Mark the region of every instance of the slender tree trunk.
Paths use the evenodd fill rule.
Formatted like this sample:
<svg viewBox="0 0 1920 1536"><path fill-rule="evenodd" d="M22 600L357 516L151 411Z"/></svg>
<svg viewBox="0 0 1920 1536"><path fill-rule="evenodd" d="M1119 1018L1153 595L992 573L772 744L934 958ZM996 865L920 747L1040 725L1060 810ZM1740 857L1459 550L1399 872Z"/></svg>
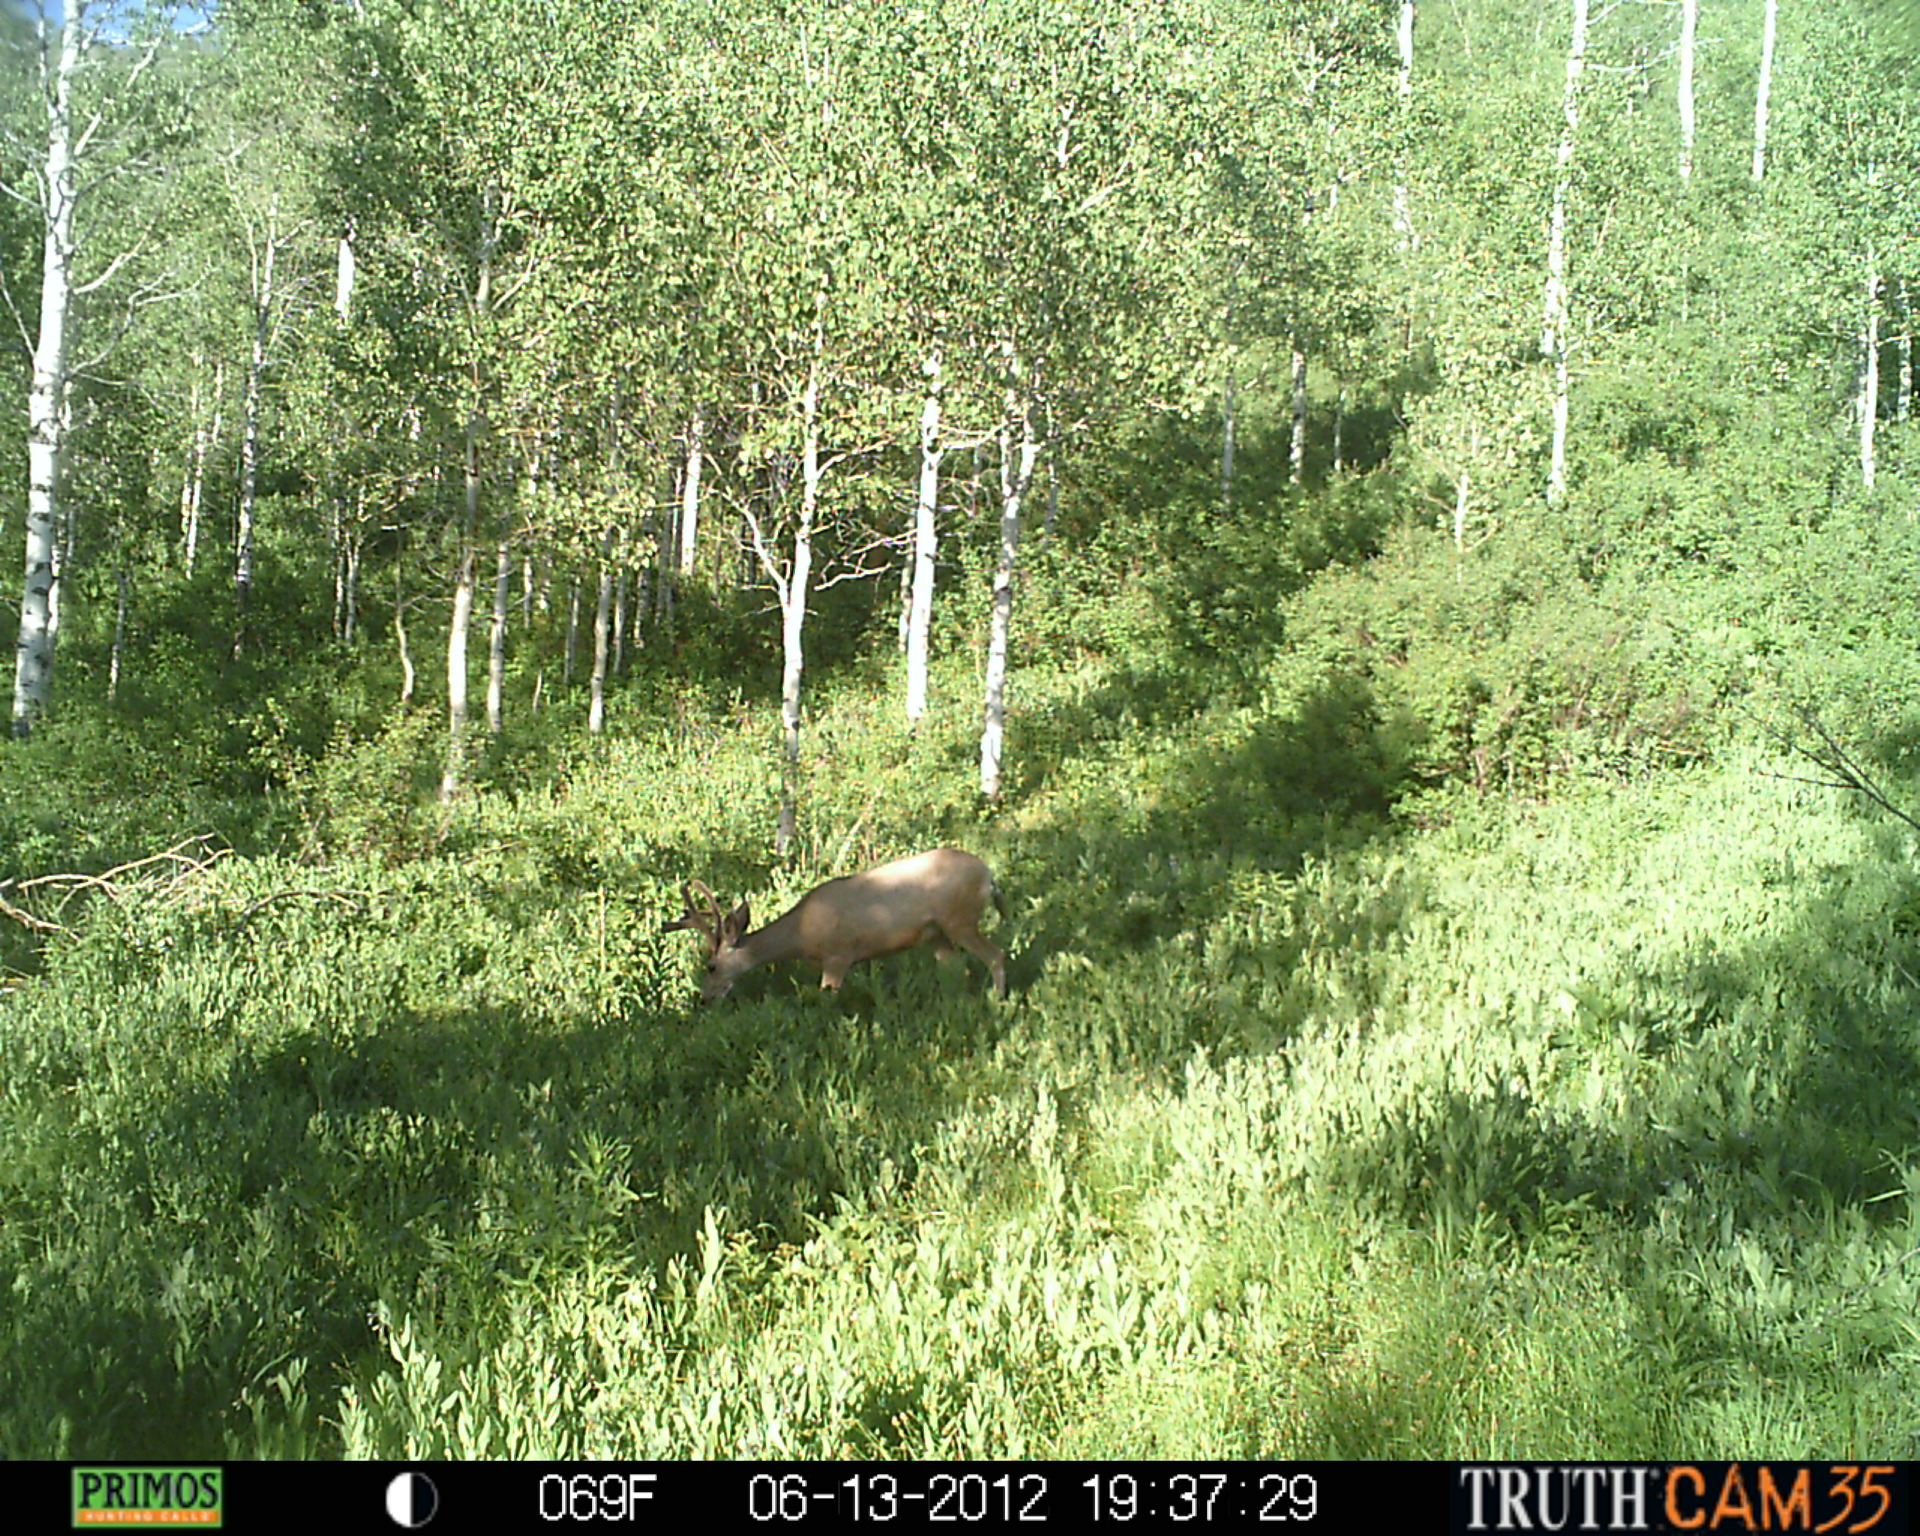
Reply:
<svg viewBox="0 0 1920 1536"><path fill-rule="evenodd" d="M630 563L628 556L629 540L623 527L616 543L618 554L614 576L613 605L610 623L610 675L616 677L627 676L627 644L629 609Z"/></svg>
<svg viewBox="0 0 1920 1536"><path fill-rule="evenodd" d="M397 559L394 568L394 629L398 658L403 673L399 700L402 710L410 706L414 695L416 680L416 670L412 657L405 621L406 599L403 592L401 563Z"/></svg>
<svg viewBox="0 0 1920 1536"><path fill-rule="evenodd" d="M589 733L595 737L603 733L605 718L605 691L610 645L609 620L614 582L613 562L619 530L610 524L603 535L594 624L594 658L590 681Z"/></svg>
<svg viewBox="0 0 1920 1536"><path fill-rule="evenodd" d="M938 486L944 447L941 435L941 358L937 350L929 353L922 367L928 384L921 419L921 462L916 503L910 600L907 606L906 639L907 667L906 712L910 731L915 728L927 710L927 675L930 622L935 575Z"/></svg>
<svg viewBox="0 0 1920 1536"><path fill-rule="evenodd" d="M1015 573L1024 499L1031 484L1039 449L1033 406L1034 380L1022 376L1021 364L1010 342L1002 346L1009 375L1005 417L1001 431L1002 507L999 560L994 578L981 751L981 793L989 800L998 800L1003 782L1006 683ZM1017 423L1019 434L1017 463L1013 438Z"/></svg>
<svg viewBox="0 0 1920 1536"><path fill-rule="evenodd" d="M114 633L111 645L107 697L110 703L116 700L122 668L129 597L129 577L122 550L117 577L117 590Z"/></svg>
<svg viewBox="0 0 1920 1536"><path fill-rule="evenodd" d="M1913 312L1911 287L1904 282L1900 285L1898 303L1901 327L1897 340L1898 368L1894 420L1901 422L1909 421L1911 414L1914 378L1913 351Z"/></svg>
<svg viewBox="0 0 1920 1536"><path fill-rule="evenodd" d="M1411 85L1414 56L1413 52L1416 11L1415 0L1400 0L1396 36L1399 60L1396 88L1400 105L1399 124L1403 134L1408 131L1411 118ZM1406 180L1404 155L1396 159L1396 177L1393 198L1393 225L1400 248L1409 252L1414 245L1409 193Z"/></svg>
<svg viewBox="0 0 1920 1536"><path fill-rule="evenodd" d="M1863 487L1870 490L1875 486L1877 421L1879 400L1879 301L1880 279L1875 261L1870 253L1867 265L1860 341L1859 382L1857 402L1859 459Z"/></svg>
<svg viewBox="0 0 1920 1536"><path fill-rule="evenodd" d="M504 535L497 544L494 600L489 635L489 659L487 701L488 726L491 734L498 736L503 726L504 670L512 569L511 547Z"/></svg>
<svg viewBox="0 0 1920 1536"><path fill-rule="evenodd" d="M668 455L663 451L659 487L658 509L654 517L655 536L649 558L652 566L652 613L641 613L636 619L633 641L636 654L641 648L643 621L650 619L653 632L670 631L679 578L679 545L677 518L683 502Z"/></svg>
<svg viewBox="0 0 1920 1536"><path fill-rule="evenodd" d="M696 407L691 418L687 435L687 450L681 488L679 571L683 577L691 574L695 567L698 545L699 503L704 455L704 439L705 423L702 411Z"/></svg>
<svg viewBox="0 0 1920 1536"><path fill-rule="evenodd" d="M352 298L356 282L357 264L353 243L353 228L351 222L339 237L336 270L336 290L334 308L342 326L350 324Z"/></svg>
<svg viewBox="0 0 1920 1536"><path fill-rule="evenodd" d="M1777 32L1777 0L1765 0L1761 57L1756 95L1751 179L1756 184L1762 183L1764 175L1770 91Z"/></svg>
<svg viewBox="0 0 1920 1536"><path fill-rule="evenodd" d="M353 644L357 635L358 582L364 546L364 491L359 496L354 524L349 533L346 554L346 584L343 619L342 641L349 646Z"/></svg>
<svg viewBox="0 0 1920 1536"><path fill-rule="evenodd" d="M23 592L17 651L12 726L14 736L25 738L46 710L51 694L54 653L55 556L68 388L68 321L73 289L75 173L71 154L72 88L80 60L79 25L71 19L62 27L58 61L50 92L44 186L45 196L41 303L28 400L28 491Z"/></svg>
<svg viewBox="0 0 1920 1536"><path fill-rule="evenodd" d="M521 605L523 630L531 633L536 605L536 588L542 585L536 570L536 561L531 541L522 555L521 576ZM527 458L523 498L529 516L535 515L541 467L539 451L535 449ZM539 610L544 614L549 610L543 590L538 601Z"/></svg>
<svg viewBox="0 0 1920 1536"><path fill-rule="evenodd" d="M1547 497L1549 504L1558 506L1565 496L1570 387L1568 326L1569 301L1566 224L1579 115L1579 92L1587 46L1589 18L1589 0L1573 0L1573 23L1566 64L1563 109L1564 125L1556 156L1556 171L1549 227L1548 268L1541 349L1553 362L1554 378L1552 442Z"/></svg>
<svg viewBox="0 0 1920 1536"><path fill-rule="evenodd" d="M236 619L233 652L237 657L245 646L252 581L263 380L268 357L274 275L278 238L269 232L262 252L251 252L253 284L252 300L253 326L244 391L238 521L235 542L235 601Z"/></svg>
<svg viewBox="0 0 1920 1536"><path fill-rule="evenodd" d="M580 601L580 586L577 576L569 580L569 598L563 662L563 687L570 689L575 676L578 644Z"/></svg>
<svg viewBox="0 0 1920 1536"><path fill-rule="evenodd" d="M1338 389L1333 420L1332 463L1332 473L1337 476L1344 470L1343 450L1344 426L1349 395L1348 386L1343 383Z"/></svg>
<svg viewBox="0 0 1920 1536"><path fill-rule="evenodd" d="M1221 499L1223 511L1231 511L1237 424L1236 411L1236 383L1234 362L1230 359L1225 374L1222 397L1222 432L1220 465Z"/></svg>
<svg viewBox="0 0 1920 1536"><path fill-rule="evenodd" d="M207 458L218 440L222 418L224 361L216 358L213 370L211 411L208 419L203 420L201 414L200 384L201 354L196 352L193 358L193 377L189 406L192 429L182 487L181 522L183 566L190 573L194 568L199 540Z"/></svg>
<svg viewBox="0 0 1920 1536"><path fill-rule="evenodd" d="M447 645L447 684L449 737L440 791L441 801L451 801L459 792L463 780L468 728L468 650L476 573L476 547L472 529L478 513L469 512L462 533ZM477 424L470 421L468 438L475 443L469 449L469 506L477 500Z"/></svg>
<svg viewBox="0 0 1920 1536"><path fill-rule="evenodd" d="M655 570L652 562L660 542L657 505L648 510L642 518L637 537L629 537L623 529L623 540L632 546L632 551L622 563L623 572L630 572L632 581L631 630L634 646L638 648L641 635L654 615L654 610L664 574ZM619 669L624 676L627 666L623 651Z"/></svg>
<svg viewBox="0 0 1920 1536"><path fill-rule="evenodd" d="M464 779L468 729L468 650L475 591L481 488L481 450L486 429L484 356L492 311L493 258L496 239L497 188L489 182L482 190L475 284L471 310L474 328L469 407L463 455L463 501L456 580L447 647L448 742L440 790L441 801L449 802L459 793Z"/></svg>
<svg viewBox="0 0 1920 1536"><path fill-rule="evenodd" d="M1307 356L1297 342L1292 351L1292 427L1290 447L1290 483L1296 486L1303 484L1308 406L1307 379Z"/></svg>
<svg viewBox="0 0 1920 1536"><path fill-rule="evenodd" d="M1683 185L1689 184L1692 172L1695 130L1694 70L1698 15L1698 0L1681 0L1681 29L1679 51L1678 105L1681 136L1679 172Z"/></svg>
<svg viewBox="0 0 1920 1536"><path fill-rule="evenodd" d="M783 758L782 792L775 850L784 857L796 838L801 761L803 646L812 558L812 543L821 482L819 413L824 343L825 288L816 301L814 349L803 397L802 509L795 532L794 554L783 598L782 754Z"/></svg>

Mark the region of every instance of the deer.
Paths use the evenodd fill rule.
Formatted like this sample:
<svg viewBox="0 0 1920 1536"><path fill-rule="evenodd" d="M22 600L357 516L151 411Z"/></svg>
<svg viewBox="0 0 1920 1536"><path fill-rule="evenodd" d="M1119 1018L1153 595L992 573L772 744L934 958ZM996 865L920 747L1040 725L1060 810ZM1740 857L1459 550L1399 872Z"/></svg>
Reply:
<svg viewBox="0 0 1920 1536"><path fill-rule="evenodd" d="M747 899L723 916L711 889L696 879L684 883L687 911L661 931L690 930L704 937L709 951L699 1000L705 1005L722 999L742 976L761 966L790 959L820 966L822 987L836 993L851 966L932 941L940 961L962 948L987 965L997 997L1006 998L1005 953L982 936L978 926L991 899L1004 921L1008 914L1005 900L987 865L976 856L955 848L938 848L818 884L779 918L752 932Z"/></svg>

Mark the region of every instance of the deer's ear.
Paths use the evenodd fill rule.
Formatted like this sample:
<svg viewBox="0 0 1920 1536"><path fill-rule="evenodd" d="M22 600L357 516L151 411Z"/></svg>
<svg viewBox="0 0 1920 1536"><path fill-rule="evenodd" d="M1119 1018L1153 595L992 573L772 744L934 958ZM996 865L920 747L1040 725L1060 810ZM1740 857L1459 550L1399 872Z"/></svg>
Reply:
<svg viewBox="0 0 1920 1536"><path fill-rule="evenodd" d="M750 930L751 922L749 902L744 899L724 920L723 931L730 941L736 941Z"/></svg>

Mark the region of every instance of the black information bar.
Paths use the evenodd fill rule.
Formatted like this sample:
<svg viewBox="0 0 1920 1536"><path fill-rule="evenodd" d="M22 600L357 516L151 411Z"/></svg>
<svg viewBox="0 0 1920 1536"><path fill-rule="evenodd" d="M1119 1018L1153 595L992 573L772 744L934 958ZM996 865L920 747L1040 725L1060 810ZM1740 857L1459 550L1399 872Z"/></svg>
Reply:
<svg viewBox="0 0 1920 1536"><path fill-rule="evenodd" d="M1912 1463L1858 1462L1538 1463L1184 1463L1180 1462L467 1464L435 1463L17 1464L0 1470L11 1488L6 1529L18 1533L83 1530L283 1532L314 1521L333 1532L429 1531L435 1536L623 1528L758 1529L769 1532L1085 1531L1452 1532L1803 1533L1807 1536L1908 1536Z"/></svg>

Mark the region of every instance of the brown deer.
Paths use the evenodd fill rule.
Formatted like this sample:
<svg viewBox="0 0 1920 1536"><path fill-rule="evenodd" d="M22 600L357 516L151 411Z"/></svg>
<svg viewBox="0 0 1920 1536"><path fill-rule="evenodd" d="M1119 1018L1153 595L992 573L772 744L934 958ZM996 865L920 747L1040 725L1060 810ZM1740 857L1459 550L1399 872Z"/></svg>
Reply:
<svg viewBox="0 0 1920 1536"><path fill-rule="evenodd" d="M852 965L933 941L939 960L961 947L987 964L997 996L1006 997L1005 953L982 936L978 926L990 899L1005 919L1006 904L986 864L975 855L942 847L819 884L778 919L751 933L749 904L744 900L724 918L710 888L695 879L685 883L686 912L662 931L691 930L703 935L709 948L700 1001L707 1004L725 996L742 975L771 962L798 959L820 966L822 986L836 991Z"/></svg>

